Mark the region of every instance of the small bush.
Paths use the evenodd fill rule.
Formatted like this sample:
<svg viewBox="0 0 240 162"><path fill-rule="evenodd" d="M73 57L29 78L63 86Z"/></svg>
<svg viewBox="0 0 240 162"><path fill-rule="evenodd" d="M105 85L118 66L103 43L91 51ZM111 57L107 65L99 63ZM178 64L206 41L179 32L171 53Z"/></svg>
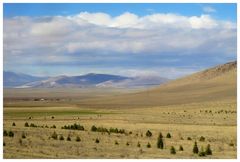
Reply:
<svg viewBox="0 0 240 162"><path fill-rule="evenodd" d="M80 142L81 140L79 136L77 136L76 139L77 142Z"/></svg>
<svg viewBox="0 0 240 162"><path fill-rule="evenodd" d="M97 128L94 124L91 128L91 131L96 132L97 130Z"/></svg>
<svg viewBox="0 0 240 162"><path fill-rule="evenodd" d="M193 149L193 153L196 154L198 154L199 150L198 149L197 142L195 141Z"/></svg>
<svg viewBox="0 0 240 162"><path fill-rule="evenodd" d="M206 148L206 152L205 150L206 155L212 155L212 151L209 143Z"/></svg>
<svg viewBox="0 0 240 162"><path fill-rule="evenodd" d="M159 138L163 138L163 136L161 132L160 131L158 139Z"/></svg>
<svg viewBox="0 0 240 162"><path fill-rule="evenodd" d="M192 140L192 138L191 137L187 137L187 140Z"/></svg>
<svg viewBox="0 0 240 162"><path fill-rule="evenodd" d="M115 141L115 145L119 145L118 141Z"/></svg>
<svg viewBox="0 0 240 162"><path fill-rule="evenodd" d="M14 132L10 131L9 130L8 136L10 137L14 137Z"/></svg>
<svg viewBox="0 0 240 162"><path fill-rule="evenodd" d="M171 146L170 151L171 154L176 154L176 150L175 149L173 146Z"/></svg>
<svg viewBox="0 0 240 162"><path fill-rule="evenodd" d="M26 137L25 133L23 131L22 136L22 138L25 139Z"/></svg>
<svg viewBox="0 0 240 162"><path fill-rule="evenodd" d="M146 133L147 138L148 137L151 137L152 135L151 131L148 130Z"/></svg>
<svg viewBox="0 0 240 162"><path fill-rule="evenodd" d="M55 139L56 141L58 136L56 132L54 131L52 135L51 134L51 138Z"/></svg>
<svg viewBox="0 0 240 162"><path fill-rule="evenodd" d="M50 128L54 128L55 130L56 126L54 125Z"/></svg>
<svg viewBox="0 0 240 162"><path fill-rule="evenodd" d="M148 141L147 148L151 148L151 145Z"/></svg>
<svg viewBox="0 0 240 162"><path fill-rule="evenodd" d="M36 127L38 126L34 124L32 123L31 122L30 127Z"/></svg>
<svg viewBox="0 0 240 162"><path fill-rule="evenodd" d="M202 157L202 156L206 156L206 154L202 146L201 149L201 150L198 155Z"/></svg>
<svg viewBox="0 0 240 162"><path fill-rule="evenodd" d="M27 121L24 125L25 127L29 127L29 125Z"/></svg>
<svg viewBox="0 0 240 162"><path fill-rule="evenodd" d="M22 145L23 141L22 143L22 139L19 139L19 144Z"/></svg>
<svg viewBox="0 0 240 162"><path fill-rule="evenodd" d="M126 146L129 146L129 142L128 143L127 141Z"/></svg>
<svg viewBox="0 0 240 162"><path fill-rule="evenodd" d="M5 129L3 132L3 136L8 136L8 133Z"/></svg>
<svg viewBox="0 0 240 162"><path fill-rule="evenodd" d="M100 143L99 139L97 138L96 137L95 143Z"/></svg>
<svg viewBox="0 0 240 162"><path fill-rule="evenodd" d="M141 147L140 142L138 142L137 147Z"/></svg>
<svg viewBox="0 0 240 162"><path fill-rule="evenodd" d="M229 144L229 146L234 146L234 143L231 141Z"/></svg>
<svg viewBox="0 0 240 162"><path fill-rule="evenodd" d="M132 131L130 131L129 134L130 136L132 133Z"/></svg>
<svg viewBox="0 0 240 162"><path fill-rule="evenodd" d="M179 147L179 151L184 151L183 146L181 144Z"/></svg>
<svg viewBox="0 0 240 162"><path fill-rule="evenodd" d="M50 117L53 119L54 119L54 116Z"/></svg>
<svg viewBox="0 0 240 162"><path fill-rule="evenodd" d="M199 141L204 142L205 141L205 137L201 136L199 139Z"/></svg>
<svg viewBox="0 0 240 162"><path fill-rule="evenodd" d="M166 138L171 138L171 134L169 133L167 133Z"/></svg>
<svg viewBox="0 0 240 162"><path fill-rule="evenodd" d="M71 139L70 135L68 135L67 140L67 141L71 141Z"/></svg>
<svg viewBox="0 0 240 162"><path fill-rule="evenodd" d="M64 138L62 134L59 139L60 140L64 140Z"/></svg>
<svg viewBox="0 0 240 162"><path fill-rule="evenodd" d="M14 123L13 121L12 126L16 126L15 121Z"/></svg>
<svg viewBox="0 0 240 162"><path fill-rule="evenodd" d="M7 143L3 142L3 146L6 146L6 144Z"/></svg>

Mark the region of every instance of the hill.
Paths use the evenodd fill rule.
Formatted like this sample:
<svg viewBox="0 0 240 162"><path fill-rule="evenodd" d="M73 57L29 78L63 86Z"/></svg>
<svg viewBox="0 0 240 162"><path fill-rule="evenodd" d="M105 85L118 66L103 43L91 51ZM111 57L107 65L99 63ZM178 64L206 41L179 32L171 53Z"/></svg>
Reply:
<svg viewBox="0 0 240 162"><path fill-rule="evenodd" d="M163 84L156 88L150 89L142 92L130 94L109 97L105 98L101 98L97 100L86 100L79 105L94 107L124 108L133 107L146 107L159 106L172 105L193 103L200 102L216 101L231 100L236 101L237 91L237 63L238 62L234 61L205 70L167 83Z"/></svg>

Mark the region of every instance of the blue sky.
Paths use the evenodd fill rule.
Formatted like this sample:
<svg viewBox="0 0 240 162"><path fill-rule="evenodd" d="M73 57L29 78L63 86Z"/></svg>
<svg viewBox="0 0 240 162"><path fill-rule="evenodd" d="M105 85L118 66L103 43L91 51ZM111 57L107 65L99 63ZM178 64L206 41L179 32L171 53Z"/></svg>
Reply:
<svg viewBox="0 0 240 162"><path fill-rule="evenodd" d="M200 4L196 3L192 4L87 4L40 4L36 3L32 4L14 4L4 4L4 70L27 73L34 75L75 75L93 72L98 73L106 73L124 75L157 75L170 78L177 78L200 70L236 59L236 51L237 47L236 42L237 37L236 32L236 4Z"/></svg>

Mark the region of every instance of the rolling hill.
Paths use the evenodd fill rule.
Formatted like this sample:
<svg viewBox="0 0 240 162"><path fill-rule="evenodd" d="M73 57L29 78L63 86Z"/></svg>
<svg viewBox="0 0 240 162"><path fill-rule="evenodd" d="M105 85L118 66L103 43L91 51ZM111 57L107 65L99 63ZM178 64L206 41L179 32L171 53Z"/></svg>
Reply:
<svg viewBox="0 0 240 162"><path fill-rule="evenodd" d="M194 103L198 102L219 101L227 100L236 101L237 91L237 63L238 62L234 61L205 70L182 78L163 84L158 87L154 88L141 92L130 94L109 97L105 98L101 98L92 100L86 100L80 103L80 105L88 106L93 107L118 108L141 107L146 107L159 106L172 105Z"/></svg>

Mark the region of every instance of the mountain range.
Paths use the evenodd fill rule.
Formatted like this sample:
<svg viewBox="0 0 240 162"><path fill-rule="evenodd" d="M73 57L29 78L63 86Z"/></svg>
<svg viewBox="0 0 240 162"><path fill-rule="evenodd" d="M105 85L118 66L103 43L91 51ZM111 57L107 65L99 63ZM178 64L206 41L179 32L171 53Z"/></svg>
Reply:
<svg viewBox="0 0 240 162"><path fill-rule="evenodd" d="M81 88L88 87L105 87L126 88L147 87L159 85L168 81L169 81L169 79L161 77L155 76L146 76L128 77L116 75L104 74L100 74L90 73L85 75L73 76L68 76L44 77L38 77L20 73L22 74L6 71L4 71L4 87L7 88L50 88L73 87L77 87Z"/></svg>

